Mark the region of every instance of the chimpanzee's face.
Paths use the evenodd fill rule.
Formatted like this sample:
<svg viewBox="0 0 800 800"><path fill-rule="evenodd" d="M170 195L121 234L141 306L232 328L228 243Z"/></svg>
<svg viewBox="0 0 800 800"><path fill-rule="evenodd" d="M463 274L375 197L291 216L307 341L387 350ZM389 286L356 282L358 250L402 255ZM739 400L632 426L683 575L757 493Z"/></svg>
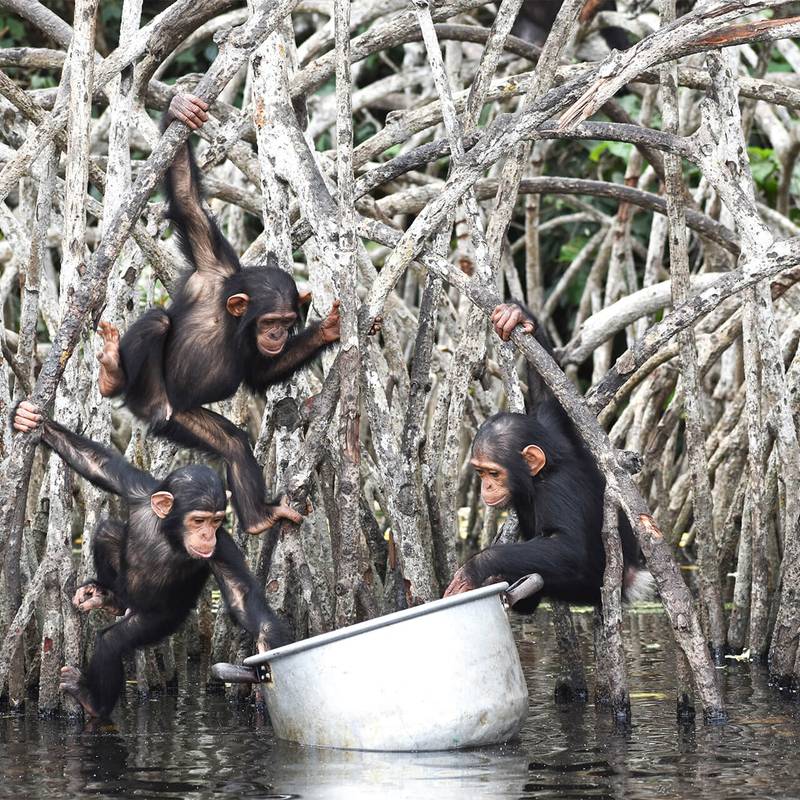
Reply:
<svg viewBox="0 0 800 800"><path fill-rule="evenodd" d="M184 546L188 554L193 558L207 559L213 556L216 546L216 535L218 529L225 520L225 511L212 512L203 510L191 510L183 516Z"/></svg>
<svg viewBox="0 0 800 800"><path fill-rule="evenodd" d="M287 309L262 314L256 321L255 326L256 345L260 353L267 357L274 358L282 352L288 339L290 332L297 322L298 316L295 311Z"/></svg>
<svg viewBox="0 0 800 800"><path fill-rule="evenodd" d="M502 508L509 504L511 497L507 469L482 454L476 453L470 461L481 480L481 497L486 506Z"/></svg>

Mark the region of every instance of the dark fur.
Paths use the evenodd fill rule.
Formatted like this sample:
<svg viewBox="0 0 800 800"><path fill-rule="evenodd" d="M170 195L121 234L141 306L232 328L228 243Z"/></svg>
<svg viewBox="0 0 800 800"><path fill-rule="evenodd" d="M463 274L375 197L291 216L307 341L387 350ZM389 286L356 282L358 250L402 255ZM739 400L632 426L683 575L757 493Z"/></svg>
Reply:
<svg viewBox="0 0 800 800"><path fill-rule="evenodd" d="M511 583L529 573L539 573L545 584L540 593L515 605L515 610L529 613L535 610L543 596L574 603L599 604L605 561L601 532L605 482L562 408L535 372L529 369L528 414L500 413L487 420L479 429L472 450L508 469L512 505L519 518L521 542L490 547L467 562L463 568L471 584L478 587L489 579L503 579ZM620 513L619 522L625 567L639 566L639 551L627 518ZM520 452L529 444L539 445L546 455L546 464L536 476L532 476ZM524 311L536 325L536 339L552 354L551 343L530 312Z"/></svg>
<svg viewBox="0 0 800 800"><path fill-rule="evenodd" d="M105 519L97 525L92 546L97 576L92 582L104 590L119 608L129 609L125 617L98 633L93 656L83 678L93 708L102 716L110 715L124 687L123 657L140 647L155 644L178 629L195 605L209 576L213 571L227 605L237 622L260 640L276 646L292 640L286 626L272 611L236 544L222 527L218 530L215 554L208 560L190 557L184 546L183 516L193 510L217 512L225 509L226 497L221 480L211 468L194 464L174 471L161 481L134 467L115 452L46 419L42 438L71 468L96 485L125 499L130 510L126 523ZM169 491L175 498L172 510L163 521L152 510L149 497L157 491Z"/></svg>
<svg viewBox="0 0 800 800"><path fill-rule="evenodd" d="M512 34L535 44L543 44L549 34L558 13L564 0L524 0L512 30ZM621 28L609 27L601 30L600 33L610 48L625 50L631 45L627 32ZM596 10L609 11L616 11L616 5L615 0L607 0Z"/></svg>
<svg viewBox="0 0 800 800"><path fill-rule="evenodd" d="M324 346L319 343L319 322L291 334L282 352L276 358L263 355L256 346L255 326L260 315L283 310L300 313L298 290L292 277L272 263L266 266L242 267L234 250L202 203L200 173L188 144L179 151L168 172L165 186L171 219L182 250L194 269L184 276L168 308L148 311L127 331L120 344L126 404L135 415L150 422L153 432L185 445L196 447L226 460L235 509L244 528L251 528L270 516L277 501L269 502L262 472L253 455L247 434L201 406L231 397L242 383L257 392L285 379L317 355ZM226 299L238 293L247 293L251 300L245 315L238 319L226 311Z"/></svg>

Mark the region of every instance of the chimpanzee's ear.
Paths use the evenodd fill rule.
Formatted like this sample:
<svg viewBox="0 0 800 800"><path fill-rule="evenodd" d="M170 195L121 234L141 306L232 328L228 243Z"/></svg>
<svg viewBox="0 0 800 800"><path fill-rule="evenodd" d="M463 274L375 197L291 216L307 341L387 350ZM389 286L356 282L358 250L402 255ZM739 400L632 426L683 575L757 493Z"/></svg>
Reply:
<svg viewBox="0 0 800 800"><path fill-rule="evenodd" d="M247 310L250 298L247 294L239 293L229 297L226 302L226 308L229 313L235 317L240 317L244 315Z"/></svg>
<svg viewBox="0 0 800 800"><path fill-rule="evenodd" d="M151 507L153 511L158 517L162 519L166 518L172 509L174 502L174 497L170 492L164 491L160 491L151 495Z"/></svg>
<svg viewBox="0 0 800 800"><path fill-rule="evenodd" d="M302 306L306 305L310 303L312 299L312 293L309 291L300 291L299 294L299 304Z"/></svg>
<svg viewBox="0 0 800 800"><path fill-rule="evenodd" d="M538 445L527 445L521 452L522 456L528 467L531 475L537 475L546 464L546 456L543 450Z"/></svg>

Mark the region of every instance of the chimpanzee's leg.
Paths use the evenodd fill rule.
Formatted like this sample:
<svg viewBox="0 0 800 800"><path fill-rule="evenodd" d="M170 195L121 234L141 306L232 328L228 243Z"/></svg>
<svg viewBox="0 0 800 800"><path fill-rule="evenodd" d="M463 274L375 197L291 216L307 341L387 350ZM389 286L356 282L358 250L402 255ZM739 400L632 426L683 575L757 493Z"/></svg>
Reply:
<svg viewBox="0 0 800 800"><path fill-rule="evenodd" d="M170 317L162 308L152 308L140 317L128 330L119 343L119 357L125 377L125 403L136 416L155 425L170 416L171 408L165 384L163 367L164 351L171 324Z"/></svg>
<svg viewBox="0 0 800 800"><path fill-rule="evenodd" d="M86 612L96 608L104 607L113 614L121 615L125 612L123 592L121 592L118 583L122 547L125 534L125 526L119 522L106 519L99 522L95 530L93 540L93 551L96 573L96 578L85 583L78 588L73 598L73 604L80 610Z"/></svg>
<svg viewBox="0 0 800 800"><path fill-rule="evenodd" d="M234 507L242 525L248 533L258 533L270 527L276 520L275 512L276 505L270 504L266 499L267 490L261 469L253 454L247 434L221 415L203 408L176 412L167 422L159 426L155 431L181 444L199 449L222 458L226 463L228 484L232 491Z"/></svg>
<svg viewBox="0 0 800 800"><path fill-rule="evenodd" d="M95 644L94 653L84 677L75 667L63 667L61 673L61 689L73 696L90 716L105 717L110 715L122 691L124 683L123 657L138 648L158 642L179 628L187 614L171 612L151 613L131 612L114 624L99 632Z"/></svg>

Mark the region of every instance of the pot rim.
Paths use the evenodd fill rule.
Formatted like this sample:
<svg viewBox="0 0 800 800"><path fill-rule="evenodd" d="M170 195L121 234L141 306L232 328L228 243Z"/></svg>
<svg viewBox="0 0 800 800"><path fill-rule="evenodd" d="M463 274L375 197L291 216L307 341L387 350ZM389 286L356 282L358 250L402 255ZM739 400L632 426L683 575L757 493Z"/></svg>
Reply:
<svg viewBox="0 0 800 800"><path fill-rule="evenodd" d="M362 634L460 605L503 593L508 589L509 584L504 581L385 615L337 630L325 633L245 658L243 663L247 666L255 666L270 662Z"/></svg>

